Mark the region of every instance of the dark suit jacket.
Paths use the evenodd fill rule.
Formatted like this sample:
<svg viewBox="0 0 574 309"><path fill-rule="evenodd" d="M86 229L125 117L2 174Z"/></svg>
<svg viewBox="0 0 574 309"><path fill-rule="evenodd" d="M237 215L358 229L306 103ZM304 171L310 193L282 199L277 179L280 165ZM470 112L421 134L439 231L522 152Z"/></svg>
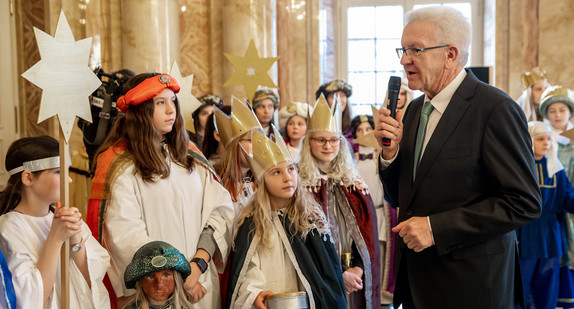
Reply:
<svg viewBox="0 0 574 309"><path fill-rule="evenodd" d="M514 303L522 300L522 288L517 260L515 229L537 217L541 211L539 190L536 179L531 139L527 129L527 123L523 112L516 103L503 92L478 80L471 72L467 70L467 75L453 96L428 143L418 167L416 181L412 183L414 147L424 96L416 99L409 106L403 119L404 129L398 156L392 164L380 173L384 188L393 205L399 205L399 223L414 216L430 218L435 245L418 253L407 248L402 239L398 239L396 252L397 286L395 293L395 304L400 303L405 295L405 287L409 287L416 309L433 308L514 308Z"/></svg>

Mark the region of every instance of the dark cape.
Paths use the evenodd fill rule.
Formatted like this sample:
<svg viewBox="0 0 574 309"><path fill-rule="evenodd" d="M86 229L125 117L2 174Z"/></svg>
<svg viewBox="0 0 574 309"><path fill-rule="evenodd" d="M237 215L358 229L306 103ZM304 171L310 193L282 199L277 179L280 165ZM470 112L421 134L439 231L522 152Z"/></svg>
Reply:
<svg viewBox="0 0 574 309"><path fill-rule="evenodd" d="M290 241L298 265L293 265L299 268L311 287L312 296L316 308L332 308L347 309L346 296L338 259L329 235L320 233L316 228L310 231L304 241L291 225L289 218L279 215L287 237ZM247 254L251 247L254 233L250 233L253 228L253 219L249 216L239 228L235 241L235 246L231 253L229 282L225 304L225 308L230 308L234 292L239 282L244 279L240 277L242 269L248 265Z"/></svg>

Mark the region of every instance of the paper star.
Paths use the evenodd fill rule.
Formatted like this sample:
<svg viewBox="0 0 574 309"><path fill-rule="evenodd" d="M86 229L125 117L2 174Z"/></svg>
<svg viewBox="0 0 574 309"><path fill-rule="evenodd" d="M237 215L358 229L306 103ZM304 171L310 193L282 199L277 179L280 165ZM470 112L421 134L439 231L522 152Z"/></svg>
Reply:
<svg viewBox="0 0 574 309"><path fill-rule="evenodd" d="M178 82L180 86L180 91L177 95L181 111L185 121L185 125L187 130L193 132L191 133L196 133L192 116L193 112L201 106L201 102L192 94L193 80L193 75L189 75L185 77L182 76L180 70L176 61L175 60L170 71L170 75L174 77Z"/></svg>
<svg viewBox="0 0 574 309"><path fill-rule="evenodd" d="M55 36L53 37L35 27L34 30L41 58L34 66L22 74L22 76L43 90L39 114L38 123L52 116L57 115L67 143L73 127L76 115L88 121L92 121L90 109L89 97L94 90L98 88L101 82L88 66L91 44L91 38L75 41L72 32L65 16L62 10L58 23Z"/></svg>
<svg viewBox="0 0 574 309"><path fill-rule="evenodd" d="M258 86L262 86L272 88L277 88L277 85L273 81L268 73L269 70L279 57L260 58L254 42L255 41L251 40L244 56L243 57L224 53L228 60L232 63L236 70L229 79L225 82L224 86L239 85L243 85L251 102Z"/></svg>

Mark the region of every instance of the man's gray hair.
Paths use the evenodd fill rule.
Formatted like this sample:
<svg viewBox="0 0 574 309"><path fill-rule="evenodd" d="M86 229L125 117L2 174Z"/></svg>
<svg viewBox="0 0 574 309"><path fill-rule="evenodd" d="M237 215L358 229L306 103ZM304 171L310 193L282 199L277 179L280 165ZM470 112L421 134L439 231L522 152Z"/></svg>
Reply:
<svg viewBox="0 0 574 309"><path fill-rule="evenodd" d="M405 15L407 24L413 22L430 22L436 25L437 29L436 37L437 41L437 45L455 45L459 50L459 55L458 60L460 65L465 66L467 62L469 54L469 48L472 37L472 26L466 17L459 11L451 7L445 6L435 6L418 9L409 12Z"/></svg>

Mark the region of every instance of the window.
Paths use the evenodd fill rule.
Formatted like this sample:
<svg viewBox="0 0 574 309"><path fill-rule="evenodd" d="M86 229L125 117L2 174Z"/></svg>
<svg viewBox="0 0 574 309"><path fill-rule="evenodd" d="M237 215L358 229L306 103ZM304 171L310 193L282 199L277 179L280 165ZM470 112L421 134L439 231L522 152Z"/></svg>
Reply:
<svg viewBox="0 0 574 309"><path fill-rule="evenodd" d="M482 65L482 23L479 5L481 1L475 0L464 1L458 0L450 1L446 0L439 3L433 3L428 0L340 0L340 9L341 15L334 18L342 21L335 38L335 47L337 56L336 71L337 78L346 79L353 87L353 94L349 101L352 106L354 115L371 113L370 105L374 104L380 107L384 102L389 78L394 75L403 78L403 69L394 49L401 46L400 41L404 24L404 14L411 10L428 6L441 5L451 6L462 12L470 21L473 26L473 39L471 43L469 62L467 65Z"/></svg>

